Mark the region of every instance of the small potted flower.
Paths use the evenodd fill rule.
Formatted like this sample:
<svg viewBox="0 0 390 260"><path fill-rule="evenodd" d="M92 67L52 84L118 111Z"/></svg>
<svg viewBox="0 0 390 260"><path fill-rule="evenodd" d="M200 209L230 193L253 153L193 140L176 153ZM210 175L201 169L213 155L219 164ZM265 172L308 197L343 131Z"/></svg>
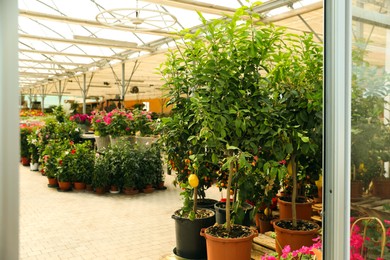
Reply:
<svg viewBox="0 0 390 260"><path fill-rule="evenodd" d="M112 145L116 144L120 138L131 136L134 136L135 133L133 113L118 109L115 109L106 114L105 121L107 125L107 131L110 136L111 144Z"/></svg>
<svg viewBox="0 0 390 260"><path fill-rule="evenodd" d="M37 129L33 129L31 133L27 136L27 140L29 145L29 151L31 156L30 158L31 160L30 165L30 169L33 171L37 171L39 167L39 159L38 140L38 131Z"/></svg>
<svg viewBox="0 0 390 260"><path fill-rule="evenodd" d="M73 121L77 123L77 125L81 130L84 133L88 132L91 125L91 117L87 114L76 114L69 117L70 121Z"/></svg>
<svg viewBox="0 0 390 260"><path fill-rule="evenodd" d="M94 132L96 144L98 151L104 148L107 148L110 143L110 140L107 126L109 123L109 119L106 114L108 114L104 111L101 111L97 112L93 111L91 117L91 121Z"/></svg>

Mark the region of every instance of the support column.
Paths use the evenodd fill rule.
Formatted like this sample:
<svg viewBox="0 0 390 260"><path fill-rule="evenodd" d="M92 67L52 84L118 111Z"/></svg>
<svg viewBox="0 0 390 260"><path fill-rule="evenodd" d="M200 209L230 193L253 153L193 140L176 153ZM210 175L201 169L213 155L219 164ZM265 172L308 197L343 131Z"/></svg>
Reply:
<svg viewBox="0 0 390 260"><path fill-rule="evenodd" d="M17 260L19 247L18 237L19 233L18 227L19 213L19 140L19 113L18 98L19 94L18 75L18 8L17 1L11 0L0 0L0 101L0 112L2 120L0 122L0 188L0 259Z"/></svg>
<svg viewBox="0 0 390 260"><path fill-rule="evenodd" d="M324 102L325 108L325 113L324 117L325 121L324 148L324 194L325 200L323 206L324 220L323 225L324 251L324 259L350 259L349 253L350 221L350 152L351 124L350 120L351 110L351 27L352 18L351 13L351 1L330 0L324 1L325 19L325 98Z"/></svg>
<svg viewBox="0 0 390 260"><path fill-rule="evenodd" d="M61 104L63 93L62 86L61 82L62 83L60 79L59 81L59 85L58 89L59 97L59 105L58 103L59 107Z"/></svg>
<svg viewBox="0 0 390 260"><path fill-rule="evenodd" d="M125 87L126 89L125 82L125 64L123 61L122 66L122 73L121 88L120 98L124 101L125 95Z"/></svg>
<svg viewBox="0 0 390 260"><path fill-rule="evenodd" d="M44 102L46 95L45 90L45 86L42 86L41 89L41 110L43 114L44 112Z"/></svg>
<svg viewBox="0 0 390 260"><path fill-rule="evenodd" d="M86 73L84 73L83 76L83 87L82 91L83 103L83 108L82 110L83 114L86 114L86 98L87 88L86 83L87 85L86 80Z"/></svg>

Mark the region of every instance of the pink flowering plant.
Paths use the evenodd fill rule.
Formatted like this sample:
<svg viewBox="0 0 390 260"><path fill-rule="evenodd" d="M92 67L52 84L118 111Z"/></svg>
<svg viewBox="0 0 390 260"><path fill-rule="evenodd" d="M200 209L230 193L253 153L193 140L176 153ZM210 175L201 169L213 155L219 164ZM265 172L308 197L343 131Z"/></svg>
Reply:
<svg viewBox="0 0 390 260"><path fill-rule="evenodd" d="M362 220L360 223L364 225L354 224L351 230L350 243L350 259L355 260L374 259L379 260L390 259L390 245L387 241L390 236L390 220L383 220L382 223L384 228L383 230L381 225L374 221L367 220ZM385 245L383 251L383 256L381 256L382 248L381 249L382 237L384 231L385 233ZM367 226L366 234L364 237L364 226ZM352 217L350 222L353 223L356 219Z"/></svg>
<svg viewBox="0 0 390 260"><path fill-rule="evenodd" d="M110 119L105 111L101 111L97 112L93 111L95 112L92 112L91 117L92 128L94 129L95 135L104 137L105 136L109 135L107 126L110 121Z"/></svg>
<svg viewBox="0 0 390 260"><path fill-rule="evenodd" d="M92 117L87 114L76 114L71 116L70 115L70 120L76 122L77 124L81 124L85 125L90 126L91 124Z"/></svg>
<svg viewBox="0 0 390 260"><path fill-rule="evenodd" d="M305 260L316 259L315 256L315 251L317 250L321 250L322 246L321 237L318 237L312 240L315 242L312 246L308 247L309 246L303 246L297 250L292 251L290 245L286 245L283 249L282 251L282 255L280 257L275 253L270 255L266 255L261 257L261 260Z"/></svg>
<svg viewBox="0 0 390 260"><path fill-rule="evenodd" d="M143 110L135 109L134 110L133 109L136 132L138 131L141 136L148 136L153 134L154 132L154 122L152 118L152 112L148 112Z"/></svg>
<svg viewBox="0 0 390 260"><path fill-rule="evenodd" d="M115 109L110 112L104 117L104 120L107 126L107 128L108 134L112 136L112 137L116 137L130 135L134 135L135 133L133 112L128 112L124 110Z"/></svg>

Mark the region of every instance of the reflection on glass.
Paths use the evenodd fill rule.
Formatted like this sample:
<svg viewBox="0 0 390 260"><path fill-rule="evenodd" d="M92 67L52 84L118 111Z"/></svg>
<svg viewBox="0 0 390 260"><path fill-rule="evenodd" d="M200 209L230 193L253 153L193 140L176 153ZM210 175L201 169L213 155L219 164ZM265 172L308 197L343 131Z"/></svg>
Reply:
<svg viewBox="0 0 390 260"><path fill-rule="evenodd" d="M351 225L355 223L351 231L350 246L351 259L390 259L390 209L390 183L389 172L390 150L390 130L389 126L390 118L390 29L390 3L386 1L353 1L352 46L352 67L351 148Z"/></svg>

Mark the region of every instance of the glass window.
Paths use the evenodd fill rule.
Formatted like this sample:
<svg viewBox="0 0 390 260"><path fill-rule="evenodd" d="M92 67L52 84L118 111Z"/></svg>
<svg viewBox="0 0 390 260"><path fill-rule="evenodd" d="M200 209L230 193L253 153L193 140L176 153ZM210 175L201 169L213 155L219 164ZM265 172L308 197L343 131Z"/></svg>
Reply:
<svg viewBox="0 0 390 260"><path fill-rule="evenodd" d="M389 172L390 150L390 130L389 126L390 118L389 104L390 98L390 18L389 11L390 5L389 1L352 0L352 37L351 122L351 224L357 221L351 230L350 243L350 249L351 259L390 259L390 248L384 239L390 239L390 185ZM364 234L365 228L368 231Z"/></svg>

